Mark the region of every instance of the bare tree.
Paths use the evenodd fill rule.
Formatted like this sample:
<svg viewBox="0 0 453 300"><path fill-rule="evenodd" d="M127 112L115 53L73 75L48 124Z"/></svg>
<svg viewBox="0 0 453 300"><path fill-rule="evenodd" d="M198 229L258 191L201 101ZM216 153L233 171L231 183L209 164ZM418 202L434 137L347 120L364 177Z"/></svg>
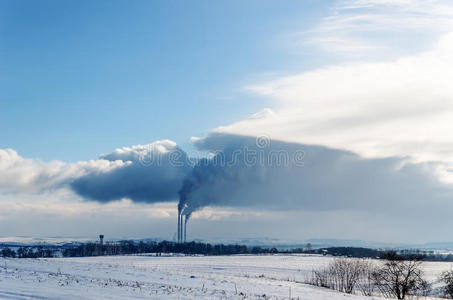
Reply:
<svg viewBox="0 0 453 300"><path fill-rule="evenodd" d="M445 283L445 286L443 288L444 296L450 299L453 299L453 270L449 270L451 271L446 271L441 274L440 276L440 280Z"/></svg>
<svg viewBox="0 0 453 300"><path fill-rule="evenodd" d="M422 265L421 257L403 257L398 255L394 252L393 252L386 255L386 262L376 271L373 274L374 281L377 288L385 297L403 299L408 295L425 295L429 289L429 285L423 278L423 273L421 269L421 263Z"/></svg>
<svg viewBox="0 0 453 300"><path fill-rule="evenodd" d="M311 284L322 287L330 288L345 293L353 293L355 289L359 288L363 294L368 294L366 293L373 289L370 287L371 281L367 282L363 277L372 273L370 269L371 265L367 260L360 259L340 258L335 258L325 269L319 270L314 270L312 273Z"/></svg>
<svg viewBox="0 0 453 300"><path fill-rule="evenodd" d="M329 271L331 279L333 285L333 289L343 292L348 293L352 293L358 282L361 276L362 268L361 260L355 259L340 258L335 260L329 267Z"/></svg>
<svg viewBox="0 0 453 300"><path fill-rule="evenodd" d="M375 286L373 274L375 273L377 268L376 267L372 262L370 259L367 259L362 261L362 267L360 279L358 283L358 288L364 296L372 296L375 290Z"/></svg>
<svg viewBox="0 0 453 300"><path fill-rule="evenodd" d="M311 279L306 283L313 285L326 288L331 288L329 285L328 278L328 274L327 269L322 269L324 270L312 270L312 272Z"/></svg>

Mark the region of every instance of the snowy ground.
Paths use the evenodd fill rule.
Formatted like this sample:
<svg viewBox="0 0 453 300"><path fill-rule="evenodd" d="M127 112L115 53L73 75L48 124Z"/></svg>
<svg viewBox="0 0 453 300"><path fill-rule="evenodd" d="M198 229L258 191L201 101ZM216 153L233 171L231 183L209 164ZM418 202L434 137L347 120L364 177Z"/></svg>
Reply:
<svg viewBox="0 0 453 300"><path fill-rule="evenodd" d="M289 299L290 292L293 299L352 299L380 299L375 297L348 295L325 289L314 287L303 283L311 271L329 263L332 258L316 256L277 255L273 256L232 256L186 257L124 256L79 258L31 259L8 259L0 258L0 299L209 299ZM429 280L434 281L440 272L451 269L450 263L425 263L424 267Z"/></svg>

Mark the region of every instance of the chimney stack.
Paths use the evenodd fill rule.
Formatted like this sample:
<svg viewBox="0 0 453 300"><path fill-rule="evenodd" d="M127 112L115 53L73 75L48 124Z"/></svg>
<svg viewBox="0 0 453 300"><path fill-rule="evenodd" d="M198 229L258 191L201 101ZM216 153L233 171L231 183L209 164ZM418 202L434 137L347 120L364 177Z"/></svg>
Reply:
<svg viewBox="0 0 453 300"><path fill-rule="evenodd" d="M181 225L181 214L179 208L178 210L178 227L177 240L178 244L180 241L181 231L180 233Z"/></svg>
<svg viewBox="0 0 453 300"><path fill-rule="evenodd" d="M184 216L185 215L181 214L181 228L179 232L181 233L179 240L180 243L183 243L184 241Z"/></svg>
<svg viewBox="0 0 453 300"><path fill-rule="evenodd" d="M186 235L187 231L186 233L187 228L187 224L188 218L187 220L187 215L185 216L184 225L184 243L186 243Z"/></svg>

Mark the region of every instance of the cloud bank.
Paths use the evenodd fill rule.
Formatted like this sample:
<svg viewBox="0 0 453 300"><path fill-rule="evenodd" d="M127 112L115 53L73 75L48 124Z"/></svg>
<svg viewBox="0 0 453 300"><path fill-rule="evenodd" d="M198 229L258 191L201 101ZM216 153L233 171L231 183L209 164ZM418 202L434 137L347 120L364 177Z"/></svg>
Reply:
<svg viewBox="0 0 453 300"><path fill-rule="evenodd" d="M38 220L43 218L32 213L38 206L44 215L54 215L60 212L75 220L81 218L81 211L91 211L93 201L98 203L95 210L105 211L92 215L121 215L124 221L124 216L137 210L161 219L170 218L173 225L176 212L176 204L171 204L175 209L156 207L155 203L176 202L181 194L179 205L187 207L183 213L190 216L195 213L194 227L203 232L200 219L211 220L212 216L224 216L218 221L224 224L239 222L235 225L227 225L238 230L249 216L259 224L264 224L260 218L277 220L293 227L295 221L283 221L283 215L304 217L304 224L317 224L317 229L310 233L326 232L333 236L352 226L351 222L341 221L345 216L349 220L371 220L364 228L379 235L375 227L381 223L389 224L402 223L412 227L411 232L421 227L425 232L433 229L432 216L442 217L443 213L453 209L452 186L439 181L436 171L436 163L414 163L405 157L375 158L364 158L352 152L323 146L295 143L222 133L211 133L207 137L193 140L198 149L213 153L209 158L189 160L187 154L171 141L159 141L148 145L120 148L96 161L67 164L60 162L43 162L22 158L11 150L1 150L0 174L28 174L30 169L34 175L21 180L12 187L2 175L2 194L6 191L23 194L4 202L17 216L18 210L31 214ZM87 201L81 203L69 201L68 188ZM40 204L38 195L26 197L26 193L42 193L42 197L53 199L51 203ZM39 203L13 204L21 198L35 198ZM323 228L334 222L338 222L335 230ZM114 209L125 210L124 214L115 214ZM387 232L394 226L386 225L383 230ZM6 221L11 217L3 216Z"/></svg>
<svg viewBox="0 0 453 300"><path fill-rule="evenodd" d="M100 160L73 164L65 164L61 162L42 162L22 158L12 150L0 150L0 174L9 174L10 178L3 175L0 187L5 191L21 190L25 192L36 193L44 190L68 187L84 199L103 203L124 199L146 203L157 203L180 200L180 206L187 206L184 214L190 214L206 207L253 208L259 210L277 210L281 211L300 210L310 211L361 210L386 211L390 205L399 210L410 207L420 211L429 207L440 208L444 205L452 206L453 187L438 180L435 163L414 163L406 157L364 158L352 152L322 146L285 142L254 137L219 133L211 133L206 137L193 141L198 149L212 153L211 157L196 160L190 159L184 151L171 141L159 141L146 145L120 148L109 154L101 155Z"/></svg>

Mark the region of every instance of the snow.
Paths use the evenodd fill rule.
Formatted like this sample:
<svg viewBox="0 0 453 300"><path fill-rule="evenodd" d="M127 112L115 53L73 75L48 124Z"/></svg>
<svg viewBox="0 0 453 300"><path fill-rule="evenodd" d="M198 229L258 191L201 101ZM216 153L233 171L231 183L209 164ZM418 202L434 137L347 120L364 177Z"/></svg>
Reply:
<svg viewBox="0 0 453 300"><path fill-rule="evenodd" d="M312 270L328 264L332 257L295 255L267 255L221 256L180 256L160 257L150 256L113 256L78 258L22 259L0 258L0 299L210 299L288 299L290 292L293 299L336 300L343 299L359 300L380 298L345 294L304 284ZM434 281L442 271L451 269L451 263L432 262L423 264L428 279Z"/></svg>

